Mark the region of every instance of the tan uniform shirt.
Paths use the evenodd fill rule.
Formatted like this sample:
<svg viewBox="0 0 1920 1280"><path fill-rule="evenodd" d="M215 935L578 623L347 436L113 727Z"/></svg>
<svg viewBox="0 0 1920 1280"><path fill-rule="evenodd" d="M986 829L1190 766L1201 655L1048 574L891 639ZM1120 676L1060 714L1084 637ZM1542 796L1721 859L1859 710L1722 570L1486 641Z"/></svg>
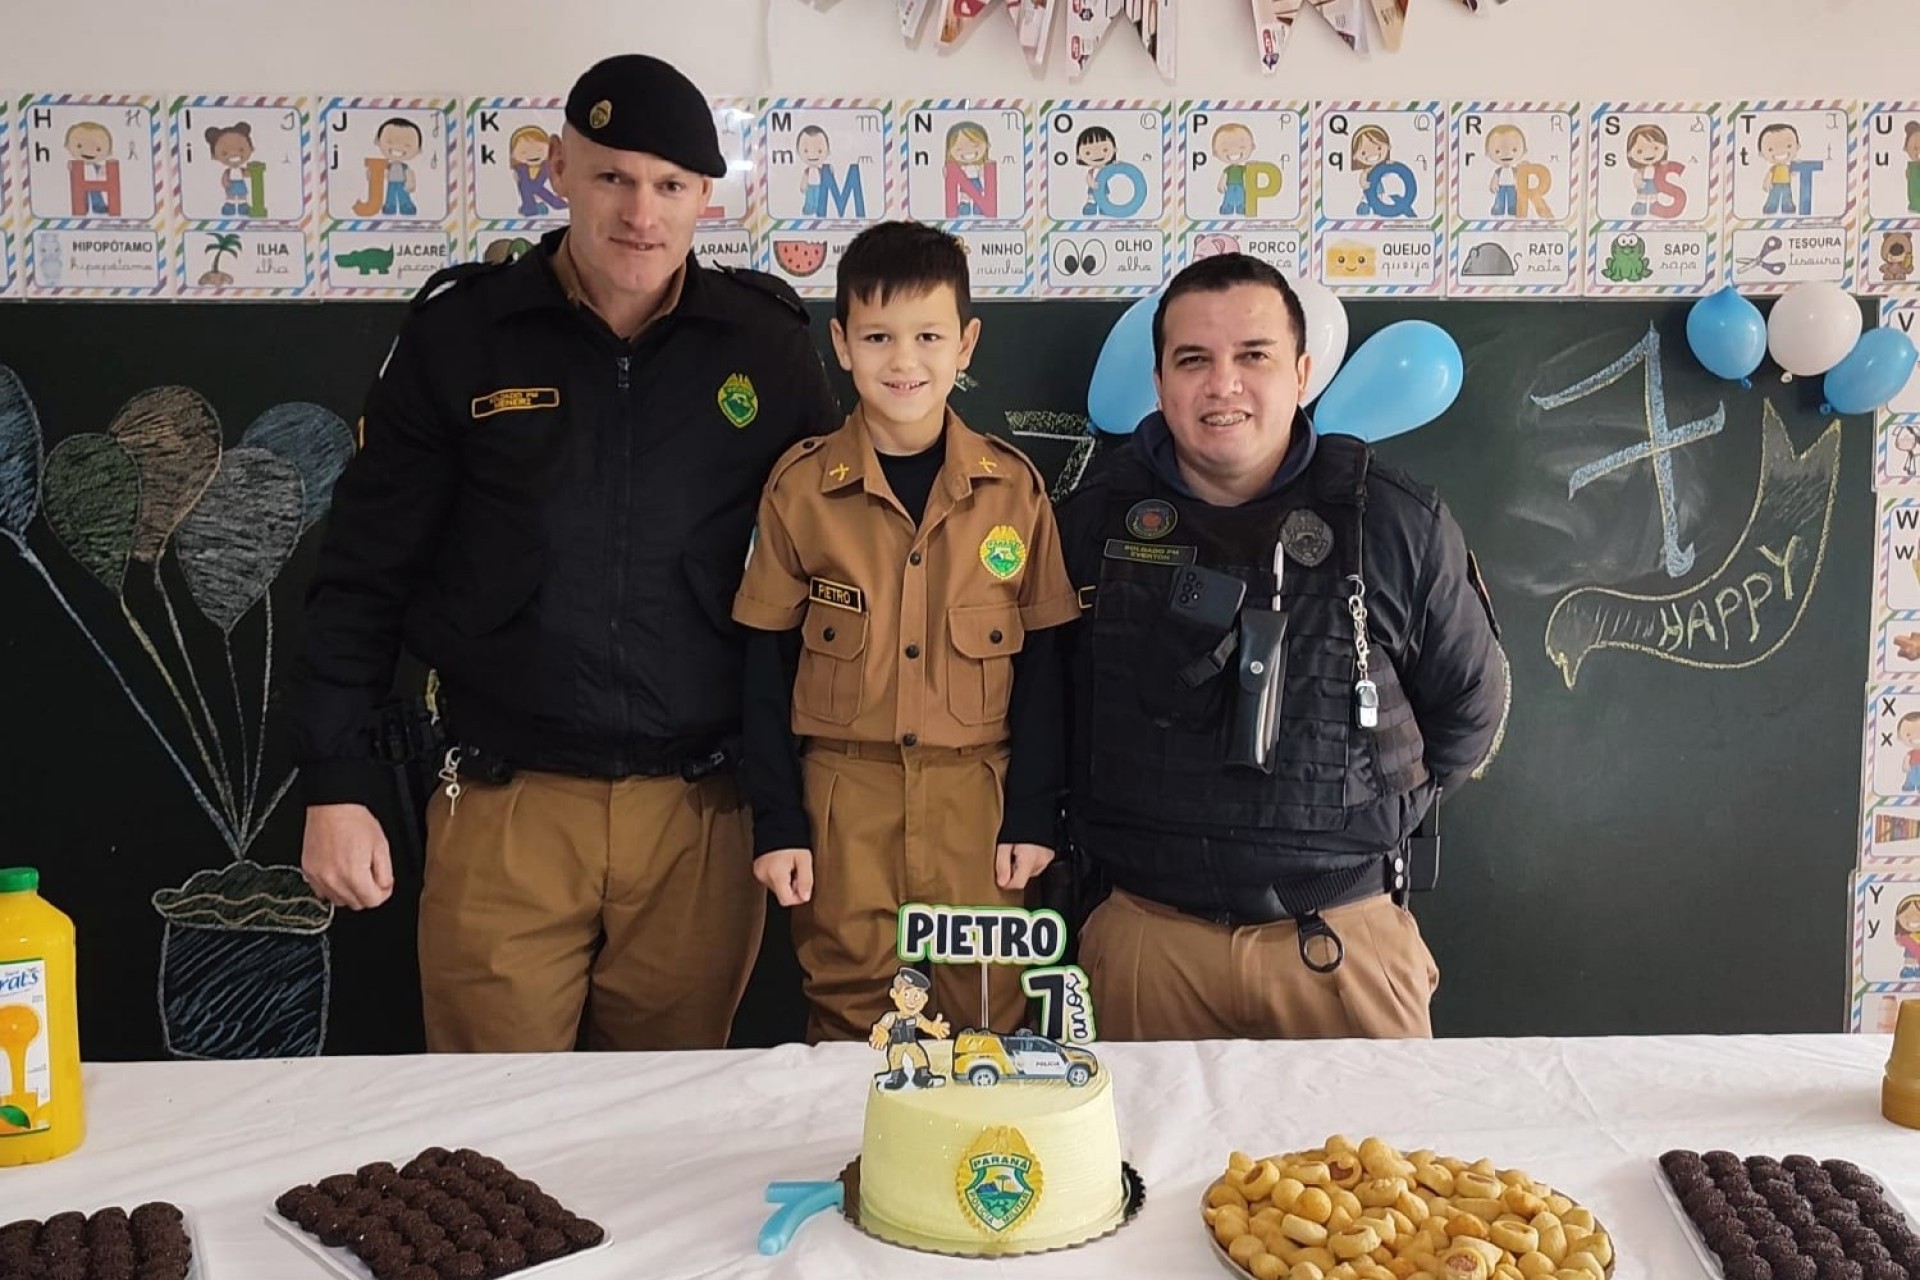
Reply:
<svg viewBox="0 0 1920 1280"><path fill-rule="evenodd" d="M857 410L837 432L795 445L777 464L762 495L757 535L733 610L735 620L760 630L802 630L802 649L794 688L792 731L799 736L957 748L1005 741L1014 654L1023 647L1026 632L1056 626L1080 616L1044 482L1023 453L997 439L974 432L948 410L944 462L917 528L887 486L861 412Z"/></svg>

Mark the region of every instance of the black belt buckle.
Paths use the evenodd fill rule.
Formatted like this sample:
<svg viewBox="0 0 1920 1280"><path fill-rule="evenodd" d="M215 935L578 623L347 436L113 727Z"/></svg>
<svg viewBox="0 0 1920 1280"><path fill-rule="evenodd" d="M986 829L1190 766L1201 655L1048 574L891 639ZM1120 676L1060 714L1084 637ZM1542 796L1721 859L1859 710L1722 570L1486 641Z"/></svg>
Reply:
<svg viewBox="0 0 1920 1280"><path fill-rule="evenodd" d="M504 785L512 780L516 771L513 765L502 757L472 746L463 746L458 757L457 770L460 775L486 785Z"/></svg>
<svg viewBox="0 0 1920 1280"><path fill-rule="evenodd" d="M679 768L679 773L684 782L696 782L725 770L729 762L728 752L724 746L717 748L703 756L690 758L682 762Z"/></svg>

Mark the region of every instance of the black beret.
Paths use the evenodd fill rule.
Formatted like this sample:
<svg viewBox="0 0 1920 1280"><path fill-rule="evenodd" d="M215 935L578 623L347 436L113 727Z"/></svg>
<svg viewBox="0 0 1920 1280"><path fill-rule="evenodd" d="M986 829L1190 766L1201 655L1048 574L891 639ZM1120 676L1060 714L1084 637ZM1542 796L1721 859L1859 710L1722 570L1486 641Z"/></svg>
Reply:
<svg viewBox="0 0 1920 1280"><path fill-rule="evenodd" d="M574 129L597 144L618 150L650 153L686 169L715 178L725 177L728 165L721 152L708 101L688 78L668 63L644 54L625 54L604 59L584 72L573 86L565 105L565 118Z"/></svg>

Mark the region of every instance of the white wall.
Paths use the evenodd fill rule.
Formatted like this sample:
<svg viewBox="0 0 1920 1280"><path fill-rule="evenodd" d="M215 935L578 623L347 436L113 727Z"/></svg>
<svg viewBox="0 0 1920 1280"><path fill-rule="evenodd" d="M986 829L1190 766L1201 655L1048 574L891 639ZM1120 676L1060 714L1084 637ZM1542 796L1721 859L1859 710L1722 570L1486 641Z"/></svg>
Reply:
<svg viewBox="0 0 1920 1280"><path fill-rule="evenodd" d="M11 91L230 91L563 93L581 67L612 51L642 50L676 61L710 94L1217 96L1327 98L1482 97L1534 98L1800 96L1920 99L1920 0L1516 0L1471 14L1456 0L1414 0L1404 51L1357 59L1319 19L1304 15L1279 75L1263 77L1252 61L1247 0L1182 0L1180 75L1172 86L1162 80L1131 33L1116 29L1082 81L1070 83L1059 47L1041 76L1023 68L1011 26L995 5L957 51L909 50L898 39L893 0L841 0L822 11L801 0L475 0L74 0L45 4L6 4L0 83Z"/></svg>

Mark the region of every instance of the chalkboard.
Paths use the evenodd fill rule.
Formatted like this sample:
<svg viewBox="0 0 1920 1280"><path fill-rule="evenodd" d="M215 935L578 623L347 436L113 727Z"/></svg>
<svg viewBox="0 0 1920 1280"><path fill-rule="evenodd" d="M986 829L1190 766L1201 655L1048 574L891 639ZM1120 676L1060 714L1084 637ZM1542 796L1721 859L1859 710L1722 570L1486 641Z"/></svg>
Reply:
<svg viewBox="0 0 1920 1280"><path fill-rule="evenodd" d="M1447 326L1467 357L1466 393L1443 419L1379 449L1449 500L1485 568L1514 667L1515 700L1506 742L1490 776L1446 801L1441 889L1415 902L1443 972L1435 1019L1442 1035L1826 1030L1840 1026L1865 662L1871 508L1868 424L1820 417L1816 380L1785 387L1774 374L1747 391L1706 376L1684 347L1685 302L1349 302L1355 345L1385 323L1420 316ZM34 304L0 308L0 418L0 671L8 862L31 862L80 928L83 1043L89 1058L399 1052L421 1047L412 936L418 869L403 861L396 900L378 912L319 914L288 879L300 846L297 795L271 803L288 774L277 695L301 638L300 600L340 442L403 314L397 305ZM1086 462L1085 382L1120 302L984 303L984 340L957 406L974 426L1011 435L1064 487ZM775 911L735 1043L764 1045L796 1037L803 1022L785 922ZM7 468L27 456L40 462L37 492ZM157 426L193 422L189 448ZM215 431L226 447L216 467L201 455Z"/></svg>

